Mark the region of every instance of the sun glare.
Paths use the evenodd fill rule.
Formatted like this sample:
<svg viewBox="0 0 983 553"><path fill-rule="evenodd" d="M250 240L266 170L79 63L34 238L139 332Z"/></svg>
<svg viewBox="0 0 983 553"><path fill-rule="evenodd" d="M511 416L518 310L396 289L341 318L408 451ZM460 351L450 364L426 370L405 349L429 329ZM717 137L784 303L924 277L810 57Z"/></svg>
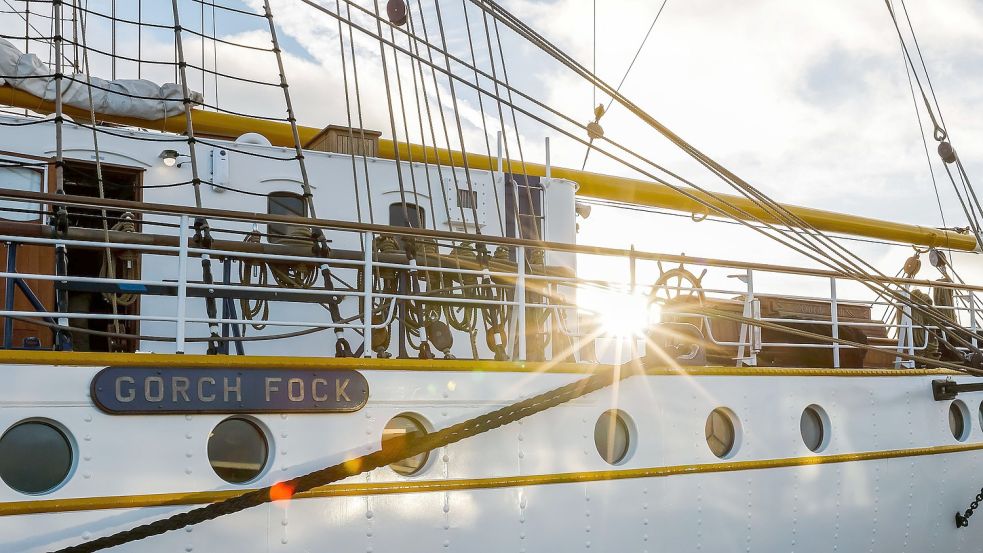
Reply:
<svg viewBox="0 0 983 553"><path fill-rule="evenodd" d="M659 322L660 316L660 310L657 304L649 305L648 298L640 295L608 290L592 289L586 294L582 293L579 299L582 306L588 310L596 313L598 321L604 334L615 336L640 336L652 325Z"/></svg>

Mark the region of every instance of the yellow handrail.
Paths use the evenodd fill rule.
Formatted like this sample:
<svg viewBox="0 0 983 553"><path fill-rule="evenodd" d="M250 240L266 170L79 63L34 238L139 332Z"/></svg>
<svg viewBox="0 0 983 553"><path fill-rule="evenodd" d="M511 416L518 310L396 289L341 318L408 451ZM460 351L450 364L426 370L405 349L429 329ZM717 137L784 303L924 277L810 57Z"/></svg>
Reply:
<svg viewBox="0 0 983 553"><path fill-rule="evenodd" d="M978 246L973 236L933 228L791 205L782 205L792 213L819 230L923 246L934 246L974 252ZM641 179L613 176L560 167L551 167L551 176L572 180L579 184L578 196L699 214L707 213L707 207L664 185ZM293 138L290 126L284 123L194 109L193 118L196 135L233 139L247 132L260 133L276 146L293 147ZM465 157L462 152L380 139L378 153L381 158L395 159L398 151L401 160L440 162L445 165L464 166ZM693 195L726 212L736 214L729 204L757 218L773 223L778 222L750 200L742 197L722 194L712 197L689 189ZM46 113L53 112L54 104L5 85L0 87L0 104ZM151 121L133 118L100 115L99 120L156 130L181 133L186 125L182 116ZM493 170L497 168L497 158L467 152L467 163L471 168ZM534 176L545 176L545 165L526 162L522 172ZM300 138L305 144L322 130L310 127L298 127ZM83 121L89 118L89 111L66 106L64 110L67 115ZM518 172L519 162L512 160L513 171Z"/></svg>

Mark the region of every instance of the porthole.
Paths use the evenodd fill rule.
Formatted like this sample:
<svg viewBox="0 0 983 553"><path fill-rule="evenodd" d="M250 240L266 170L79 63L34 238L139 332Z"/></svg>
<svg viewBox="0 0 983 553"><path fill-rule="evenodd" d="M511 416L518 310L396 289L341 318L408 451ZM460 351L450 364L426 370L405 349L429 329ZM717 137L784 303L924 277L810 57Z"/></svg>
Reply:
<svg viewBox="0 0 983 553"><path fill-rule="evenodd" d="M210 465L216 474L225 481L236 484L246 483L256 479L265 469L269 456L269 443L263 430L253 421L240 417L231 417L220 422L212 431L208 439L207 452Z"/></svg>
<svg viewBox="0 0 983 553"><path fill-rule="evenodd" d="M829 435L829 423L828 416L822 407L813 404L806 407L803 411L800 418L800 433L804 444L813 452L818 452L824 449L828 443Z"/></svg>
<svg viewBox="0 0 983 553"><path fill-rule="evenodd" d="M422 437L428 433L427 428L421 419L414 415L403 413L392 418L384 428L382 438L382 448L393 447L402 447L408 440ZM421 472L426 466L430 455L428 451L388 465L392 470L403 476L412 476Z"/></svg>
<svg viewBox="0 0 983 553"><path fill-rule="evenodd" d="M39 420L30 420L16 424L5 432L0 439L0 478L11 488L24 494L42 494L53 490L65 482L73 466L74 454L72 443L64 431L51 423Z"/></svg>
<svg viewBox="0 0 983 553"><path fill-rule="evenodd" d="M620 464L625 461L630 450L632 435L630 421L625 413L619 410L613 409L602 413L595 424L594 435L595 446L601 457L608 463L614 465Z"/></svg>
<svg viewBox="0 0 983 553"><path fill-rule="evenodd" d="M948 419L950 431L955 439L959 441L964 441L968 438L971 424L968 409L962 400L955 400L950 403L948 414Z"/></svg>
<svg viewBox="0 0 983 553"><path fill-rule="evenodd" d="M708 446L715 456L724 459L731 457L736 453L739 436L739 424L736 417L732 411L726 408L716 408L708 416L705 426L705 436Z"/></svg>

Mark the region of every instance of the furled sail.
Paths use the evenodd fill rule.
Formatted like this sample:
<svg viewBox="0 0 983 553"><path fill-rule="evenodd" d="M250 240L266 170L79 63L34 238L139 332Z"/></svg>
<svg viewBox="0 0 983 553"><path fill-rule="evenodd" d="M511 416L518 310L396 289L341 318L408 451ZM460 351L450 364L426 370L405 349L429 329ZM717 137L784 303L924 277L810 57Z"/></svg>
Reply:
<svg viewBox="0 0 983 553"><path fill-rule="evenodd" d="M159 84L143 79L129 79L107 80L92 76L87 78L84 74L66 75L62 85L62 100L64 104L86 110L90 109L90 100L96 113L150 120L177 115L184 112L182 86L174 83ZM0 38L0 85L5 84L48 101L54 101L56 96L55 76L52 70L34 54L24 54L9 41ZM192 103L199 104L205 100L200 92L190 92Z"/></svg>

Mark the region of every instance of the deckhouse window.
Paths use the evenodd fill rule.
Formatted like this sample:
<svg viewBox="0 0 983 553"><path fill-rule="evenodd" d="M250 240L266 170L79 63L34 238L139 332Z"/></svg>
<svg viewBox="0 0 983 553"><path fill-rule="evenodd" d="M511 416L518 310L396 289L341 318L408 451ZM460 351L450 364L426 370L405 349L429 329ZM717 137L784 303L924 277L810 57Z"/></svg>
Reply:
<svg viewBox="0 0 983 553"><path fill-rule="evenodd" d="M411 203L396 202L389 206L389 224L392 226L416 228L422 228L426 225L425 209L419 206Z"/></svg>
<svg viewBox="0 0 983 553"><path fill-rule="evenodd" d="M268 195L268 214L274 215L307 217L307 202L302 195L290 192L273 192ZM282 223L269 223L267 227L268 241L272 243L278 243L291 236L307 232L306 228Z"/></svg>
<svg viewBox="0 0 983 553"><path fill-rule="evenodd" d="M16 166L10 166L0 165L0 188L31 192L42 192L43 173L40 169ZM39 220L41 214L39 204L7 200L0 200L0 218L9 220L26 222ZM0 159L0 164L8 162Z"/></svg>
<svg viewBox="0 0 983 553"><path fill-rule="evenodd" d="M505 182L512 184L505 186L505 205L503 209L506 220L506 236L526 239L539 240L543 239L543 231L545 220L543 205L543 188L539 177L516 174L506 175Z"/></svg>

